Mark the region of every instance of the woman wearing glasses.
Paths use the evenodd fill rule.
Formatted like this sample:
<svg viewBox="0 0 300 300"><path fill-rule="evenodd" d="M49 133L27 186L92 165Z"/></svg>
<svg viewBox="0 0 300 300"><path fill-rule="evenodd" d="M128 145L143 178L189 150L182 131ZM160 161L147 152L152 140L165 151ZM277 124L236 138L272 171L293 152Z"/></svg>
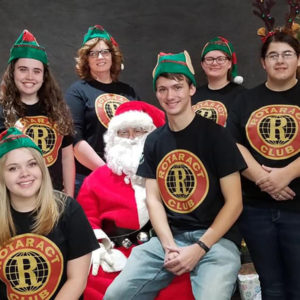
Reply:
<svg viewBox="0 0 300 300"><path fill-rule="evenodd" d="M84 37L82 45L78 51L78 55L76 59L76 71L81 79L70 86L66 94L66 99L73 116L75 131L74 153L76 158L76 169L75 194L77 194L84 178L93 170L104 164L103 152L104 148L102 135L106 130L109 121L117 108L121 103L138 98L133 88L126 84L117 80L123 65L123 57L118 45L111 35L98 24L89 28Z"/></svg>
<svg viewBox="0 0 300 300"><path fill-rule="evenodd" d="M297 71L300 64L300 47L299 42L288 29L277 29L268 33L261 49L261 63L267 74L266 82L240 95L229 116L228 126L236 140L248 167L243 173L243 185L244 209L240 219L240 227L248 247L260 279L263 299L272 299L289 300L300 299L300 282L299 278L300 260L300 160L300 110L299 106L300 92L300 86L297 76Z"/></svg>
<svg viewBox="0 0 300 300"><path fill-rule="evenodd" d="M201 115L210 119L225 127L229 108L235 98L236 95L244 89L240 84L244 81L242 77L237 75L237 62L236 55L230 42L221 36L219 36L206 43L201 53L201 66L207 78L208 83L202 86L198 87L196 92L192 99L194 110Z"/></svg>

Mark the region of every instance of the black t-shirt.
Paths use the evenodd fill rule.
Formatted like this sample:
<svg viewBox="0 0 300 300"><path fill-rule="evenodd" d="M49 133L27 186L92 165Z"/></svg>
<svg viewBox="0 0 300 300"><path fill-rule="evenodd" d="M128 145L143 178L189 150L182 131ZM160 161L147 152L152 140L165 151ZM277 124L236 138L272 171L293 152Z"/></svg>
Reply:
<svg viewBox="0 0 300 300"><path fill-rule="evenodd" d="M71 111L73 118L75 130L75 137L74 144L84 139L89 144L102 159L104 159L104 148L103 135L107 128L109 121L114 115L117 108L121 103L131 100L139 100L133 88L126 84L121 82L115 82L108 84L101 83L95 80L89 81L80 80L71 85L67 91L65 97ZM76 173L87 175L92 172L77 161L76 160Z"/></svg>
<svg viewBox="0 0 300 300"><path fill-rule="evenodd" d="M30 233L34 218L34 213L21 213L12 209L12 215L17 231L17 235L11 239L7 246L0 248L0 300L13 299L20 299L24 300L39 299L54 299L57 294L67 279L67 261L80 257L91 252L99 247L98 243L87 219L80 205L74 200L69 197L67 197L64 210L60 218L58 223L50 233L46 236L42 236ZM8 283L9 287L7 289L3 281Z"/></svg>
<svg viewBox="0 0 300 300"><path fill-rule="evenodd" d="M207 229L213 222L216 216L224 205L224 201L219 182L221 178L240 170L244 169L246 165L232 138L227 130L211 121L196 114L192 122L184 129L177 132L171 131L167 123L162 127L157 129L147 137L144 148L144 158L138 169L137 174L143 177L150 178L156 178L159 186L161 197L165 207L169 223L171 228L174 233L186 231L191 231L199 229ZM240 236L235 225L223 236L239 244L240 242Z"/></svg>
<svg viewBox="0 0 300 300"><path fill-rule="evenodd" d="M202 116L212 120L218 124L226 127L226 121L231 107L235 100L237 95L246 89L242 86L232 82L229 82L226 86L222 88L217 90L210 90L207 84L199 87L198 86L196 92L192 98L192 102L194 111Z"/></svg>
<svg viewBox="0 0 300 300"><path fill-rule="evenodd" d="M228 128L237 142L243 145L247 148L258 163L271 167L284 167L299 157L300 147L300 109L299 107L300 87L299 83L292 88L286 91L278 92L269 90L264 83L239 95L237 100L230 114L228 121ZM293 180L289 185L296 193L296 197L291 201L275 201L269 194L260 191L259 186L243 177L243 187L244 199L248 204L266 207L279 207L287 209L300 211L300 178Z"/></svg>
<svg viewBox="0 0 300 300"><path fill-rule="evenodd" d="M40 102L35 103L37 104L29 105L25 104L25 117L21 118L16 122L15 127L19 128L24 133L31 137L42 150L44 159L49 171L52 181L54 189L62 191L63 189L63 180L62 157L62 148L72 145L73 141L73 137L69 135L63 136L59 133L55 125L51 124ZM0 111L0 131L2 132L6 129L4 123L3 109L1 106Z"/></svg>

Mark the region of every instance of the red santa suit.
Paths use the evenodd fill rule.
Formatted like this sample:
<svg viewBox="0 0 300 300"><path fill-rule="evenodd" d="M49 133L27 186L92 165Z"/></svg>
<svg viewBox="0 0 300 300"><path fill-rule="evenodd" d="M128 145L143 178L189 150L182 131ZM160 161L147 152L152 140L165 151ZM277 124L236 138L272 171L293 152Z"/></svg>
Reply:
<svg viewBox="0 0 300 300"><path fill-rule="evenodd" d="M128 229L136 231L142 228L149 220L146 204L146 195L143 179L132 174L125 174L114 167L109 167L110 157L108 152L107 158L108 164L101 167L90 174L85 180L81 188L77 199L82 206L93 229L101 245L102 249L106 248L105 252L109 257L109 261L113 261L114 265L110 265L105 262L101 263L97 274L93 275L91 270L84 295L84 300L89 300L102 299L107 288L119 272L134 246L127 248L119 245L115 246L111 243L105 233L105 224L109 223L113 223L117 228ZM108 127L106 142L108 147L110 143L108 135L115 136L118 129L129 127L133 128L138 127L146 128L148 132L164 123L164 115L162 111L151 105L141 101L132 101L123 104L118 108ZM161 300L177 300L194 299L191 288L189 273L180 276L176 276L170 285L159 293L156 299ZM145 121L145 114L152 117ZM132 110L136 111L132 114Z"/></svg>

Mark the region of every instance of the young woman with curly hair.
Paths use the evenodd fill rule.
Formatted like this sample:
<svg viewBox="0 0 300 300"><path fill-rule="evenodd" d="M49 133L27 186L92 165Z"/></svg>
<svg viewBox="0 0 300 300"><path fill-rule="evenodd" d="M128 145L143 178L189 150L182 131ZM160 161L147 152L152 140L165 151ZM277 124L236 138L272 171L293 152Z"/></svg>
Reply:
<svg viewBox="0 0 300 300"><path fill-rule="evenodd" d="M63 98L62 92L51 72L49 68L47 55L43 47L39 46L33 35L29 31L24 30L12 48L10 54L9 63L2 79L1 87L0 132L14 125L32 138L41 149L46 163L49 169L55 190L64 190L68 195L73 196L74 191L75 171L75 167L73 151L73 125L71 115L67 106Z"/></svg>

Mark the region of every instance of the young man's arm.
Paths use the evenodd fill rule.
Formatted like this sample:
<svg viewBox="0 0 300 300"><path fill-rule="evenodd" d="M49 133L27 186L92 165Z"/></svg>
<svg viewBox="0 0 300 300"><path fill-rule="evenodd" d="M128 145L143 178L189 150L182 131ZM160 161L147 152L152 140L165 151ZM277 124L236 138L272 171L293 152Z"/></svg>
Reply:
<svg viewBox="0 0 300 300"><path fill-rule="evenodd" d="M203 242L210 248L214 244L229 230L236 221L242 210L242 196L240 178L239 172L235 172L220 179L221 190L224 197L225 203L221 210L220 210L211 226L206 231L200 239ZM186 247L180 248L179 255L174 259L166 264L165 265L168 270L177 275L191 271L202 257L205 255L205 251L197 244L193 244Z"/></svg>

